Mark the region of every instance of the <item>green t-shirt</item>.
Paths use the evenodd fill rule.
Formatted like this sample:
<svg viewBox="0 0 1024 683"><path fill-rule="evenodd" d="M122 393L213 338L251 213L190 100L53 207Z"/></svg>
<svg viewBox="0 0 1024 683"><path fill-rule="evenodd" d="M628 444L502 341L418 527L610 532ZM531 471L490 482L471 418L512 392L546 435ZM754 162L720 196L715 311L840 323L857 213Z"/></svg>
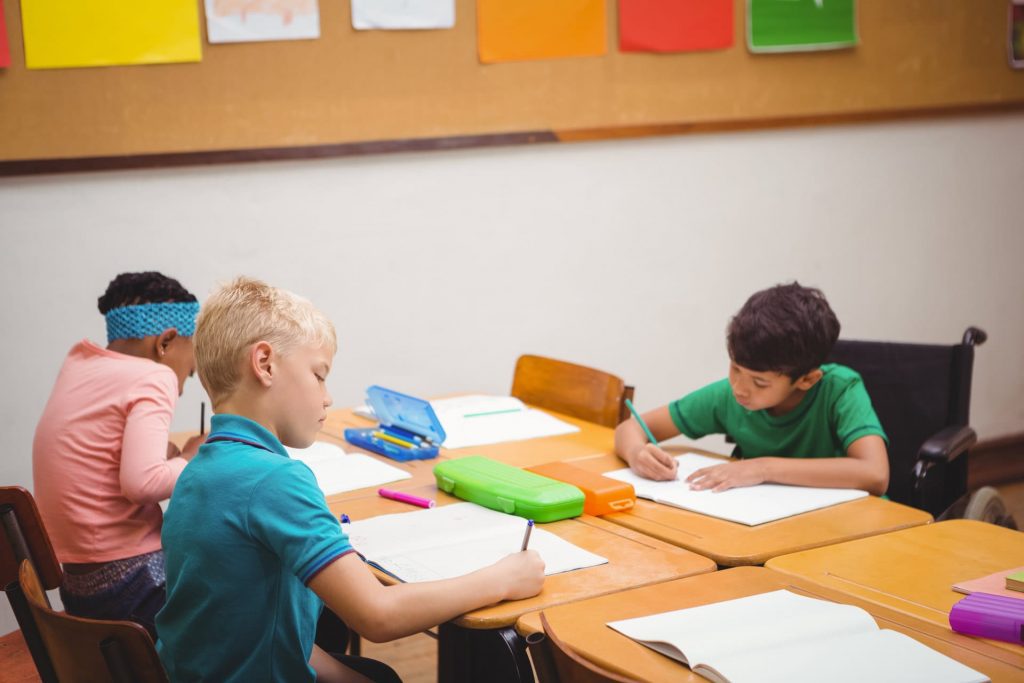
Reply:
<svg viewBox="0 0 1024 683"><path fill-rule="evenodd" d="M772 416L765 410L749 411L736 402L727 379L713 383L669 404L670 415L680 431L694 440L709 434L721 433L729 436L737 443L733 455L739 457L782 456L810 458L844 456L851 443L864 436L875 434L887 440L859 374L843 365L828 364L821 366L824 375L805 396L796 408L782 416Z"/></svg>

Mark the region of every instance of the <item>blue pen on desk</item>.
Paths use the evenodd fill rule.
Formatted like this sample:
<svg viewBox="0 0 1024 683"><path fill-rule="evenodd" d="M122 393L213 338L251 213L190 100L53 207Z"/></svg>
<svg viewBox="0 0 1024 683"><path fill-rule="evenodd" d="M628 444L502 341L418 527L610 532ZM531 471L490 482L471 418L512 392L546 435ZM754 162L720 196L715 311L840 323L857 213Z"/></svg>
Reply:
<svg viewBox="0 0 1024 683"><path fill-rule="evenodd" d="M527 525L521 548L521 552L527 550L528 545L533 526L534 526L534 521L531 519L527 521Z"/></svg>
<svg viewBox="0 0 1024 683"><path fill-rule="evenodd" d="M633 416L637 421L647 437L650 443L657 445L659 441L657 441L644 421L629 399L625 399L625 404Z"/></svg>

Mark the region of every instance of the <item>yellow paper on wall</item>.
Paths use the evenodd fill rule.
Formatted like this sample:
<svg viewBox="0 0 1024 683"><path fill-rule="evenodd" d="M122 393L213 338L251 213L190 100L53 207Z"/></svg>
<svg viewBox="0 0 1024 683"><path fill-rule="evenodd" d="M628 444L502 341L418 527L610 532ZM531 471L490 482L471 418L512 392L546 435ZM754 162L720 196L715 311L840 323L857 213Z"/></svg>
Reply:
<svg viewBox="0 0 1024 683"><path fill-rule="evenodd" d="M606 53L606 0L478 0L478 36L480 60L485 63L579 56L599 56Z"/></svg>
<svg viewBox="0 0 1024 683"><path fill-rule="evenodd" d="M27 68L36 69L199 61L201 57L198 2L191 0L21 0L22 18Z"/></svg>

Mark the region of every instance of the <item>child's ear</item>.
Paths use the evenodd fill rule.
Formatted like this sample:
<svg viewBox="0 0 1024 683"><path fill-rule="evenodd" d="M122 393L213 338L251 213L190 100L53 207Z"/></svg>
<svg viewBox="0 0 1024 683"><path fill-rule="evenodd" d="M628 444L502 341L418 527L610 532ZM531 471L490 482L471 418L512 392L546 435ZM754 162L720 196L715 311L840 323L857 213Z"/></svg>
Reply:
<svg viewBox="0 0 1024 683"><path fill-rule="evenodd" d="M166 353L171 342L178 336L177 332L173 327L165 330L159 335L156 338L155 344L157 357L162 358Z"/></svg>
<svg viewBox="0 0 1024 683"><path fill-rule="evenodd" d="M795 383L797 388L803 391L807 391L813 387L823 376L823 372L819 367L801 376Z"/></svg>
<svg viewBox="0 0 1024 683"><path fill-rule="evenodd" d="M250 352L250 367L259 383L268 388L272 385L274 370L273 365L276 359L275 358L272 346L266 341L259 341L252 345Z"/></svg>

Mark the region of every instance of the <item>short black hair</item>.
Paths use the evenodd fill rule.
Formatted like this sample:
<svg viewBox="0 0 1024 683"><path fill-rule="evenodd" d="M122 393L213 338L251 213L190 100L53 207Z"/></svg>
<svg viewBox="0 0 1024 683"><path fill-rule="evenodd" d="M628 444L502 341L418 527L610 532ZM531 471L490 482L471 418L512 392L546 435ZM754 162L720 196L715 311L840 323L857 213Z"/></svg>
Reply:
<svg viewBox="0 0 1024 683"><path fill-rule="evenodd" d="M820 289L801 286L798 282L771 287L753 294L729 323L727 330L727 343L730 357L736 364L755 371L770 371L788 375L793 381L824 363L839 336L840 323Z"/></svg>
<svg viewBox="0 0 1024 683"><path fill-rule="evenodd" d="M100 313L104 315L110 310L126 306L149 303L167 303L194 302L198 299L176 280L154 271L132 273L121 273L110 282L105 293L97 299Z"/></svg>

